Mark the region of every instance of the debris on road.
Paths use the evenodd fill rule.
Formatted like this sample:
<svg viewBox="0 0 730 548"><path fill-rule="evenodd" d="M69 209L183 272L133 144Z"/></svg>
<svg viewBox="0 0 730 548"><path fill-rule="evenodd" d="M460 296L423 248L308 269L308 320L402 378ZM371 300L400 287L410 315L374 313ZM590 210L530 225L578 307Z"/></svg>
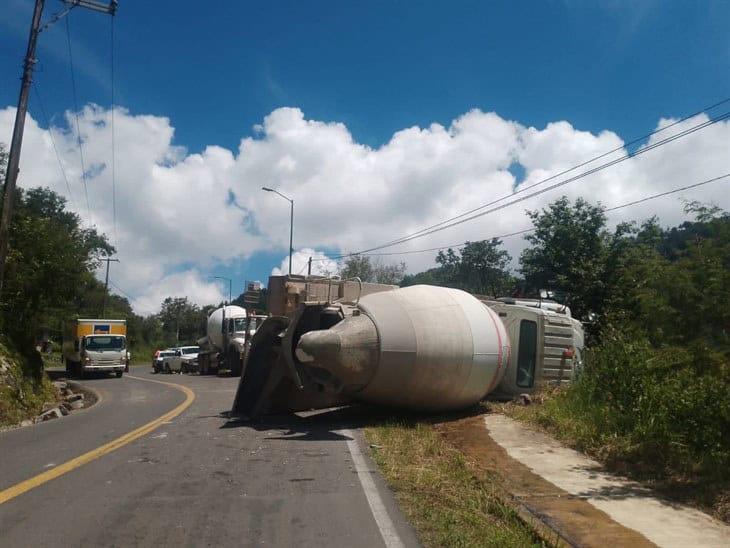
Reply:
<svg viewBox="0 0 730 548"><path fill-rule="evenodd" d="M57 390L59 400L44 403L40 414L33 419L28 419L21 422L18 427L30 426L36 423L51 420L69 415L73 411L79 410L89 406L95 403L95 398L86 398L84 393L80 391L82 389L80 385L68 382L64 379L60 379L52 382L53 387Z"/></svg>

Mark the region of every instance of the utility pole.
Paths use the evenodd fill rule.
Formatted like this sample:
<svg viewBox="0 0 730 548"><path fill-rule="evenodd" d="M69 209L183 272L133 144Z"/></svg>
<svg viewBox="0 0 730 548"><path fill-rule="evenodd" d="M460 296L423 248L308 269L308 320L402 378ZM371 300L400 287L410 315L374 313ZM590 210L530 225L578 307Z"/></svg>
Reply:
<svg viewBox="0 0 730 548"><path fill-rule="evenodd" d="M30 90L34 67L37 62L35 55L38 36L45 29L68 14L74 7L82 7L115 16L118 2L113 0L108 4L104 4L91 0L65 0L65 9L51 18L45 25L41 26L41 21L45 0L35 0L35 5L31 25L26 54L24 61L22 80L7 165L3 195L3 203L0 215L0 297L2 293L4 278L4 273L8 250L8 238L9 230L12 219L16 184L19 171L19 163Z"/></svg>
<svg viewBox="0 0 730 548"><path fill-rule="evenodd" d="M104 291L101 318L104 318L108 291L109 275L110 262L119 262L119 260L107 257L100 259L106 262L106 271Z"/></svg>
<svg viewBox="0 0 730 548"><path fill-rule="evenodd" d="M294 211L294 202L292 198L290 201L290 231L289 254L289 274L291 277L292 271L292 264L293 242L293 233Z"/></svg>
<svg viewBox="0 0 730 548"><path fill-rule="evenodd" d="M308 260L308 276L312 275L311 274L312 264L312 257L310 256Z"/></svg>

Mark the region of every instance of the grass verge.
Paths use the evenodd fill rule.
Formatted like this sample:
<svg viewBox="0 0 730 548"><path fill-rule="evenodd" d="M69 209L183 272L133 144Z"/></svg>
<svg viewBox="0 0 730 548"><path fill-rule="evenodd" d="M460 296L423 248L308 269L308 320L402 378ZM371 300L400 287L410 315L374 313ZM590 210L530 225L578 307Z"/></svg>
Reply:
<svg viewBox="0 0 730 548"><path fill-rule="evenodd" d="M365 428L365 435L372 448L372 454L405 514L418 533L420 541L426 546L468 546L509 547L542 546L533 530L496 497L496 488L486 480L478 478L470 469L463 455L444 440L429 424L421 422L409 423L400 422Z"/></svg>

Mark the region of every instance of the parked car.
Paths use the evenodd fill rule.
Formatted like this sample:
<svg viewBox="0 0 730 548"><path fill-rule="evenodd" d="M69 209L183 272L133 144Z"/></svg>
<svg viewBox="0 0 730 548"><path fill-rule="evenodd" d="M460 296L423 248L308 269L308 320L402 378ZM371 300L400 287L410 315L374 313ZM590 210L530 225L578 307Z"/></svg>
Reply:
<svg viewBox="0 0 730 548"><path fill-rule="evenodd" d="M173 349L157 350L155 353L152 360L152 368L154 373L160 373L164 371L163 366L164 358L174 356L176 349L172 348Z"/></svg>
<svg viewBox="0 0 730 548"><path fill-rule="evenodd" d="M165 373L181 372L190 372L197 371L198 365L198 354L201 349L197 346L185 346L174 349L174 354L163 358L163 369Z"/></svg>

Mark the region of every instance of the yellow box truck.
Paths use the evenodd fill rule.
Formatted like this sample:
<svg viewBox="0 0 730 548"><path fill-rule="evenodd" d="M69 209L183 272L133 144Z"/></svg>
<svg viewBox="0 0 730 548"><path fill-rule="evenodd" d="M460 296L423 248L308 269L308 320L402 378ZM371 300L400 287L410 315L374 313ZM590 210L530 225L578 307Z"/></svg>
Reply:
<svg viewBox="0 0 730 548"><path fill-rule="evenodd" d="M122 377L124 371L128 369L129 355L127 349L127 329L126 320L102 319L76 319L67 323L64 332L62 351L67 374L81 376L89 372L114 372L117 377Z"/></svg>

